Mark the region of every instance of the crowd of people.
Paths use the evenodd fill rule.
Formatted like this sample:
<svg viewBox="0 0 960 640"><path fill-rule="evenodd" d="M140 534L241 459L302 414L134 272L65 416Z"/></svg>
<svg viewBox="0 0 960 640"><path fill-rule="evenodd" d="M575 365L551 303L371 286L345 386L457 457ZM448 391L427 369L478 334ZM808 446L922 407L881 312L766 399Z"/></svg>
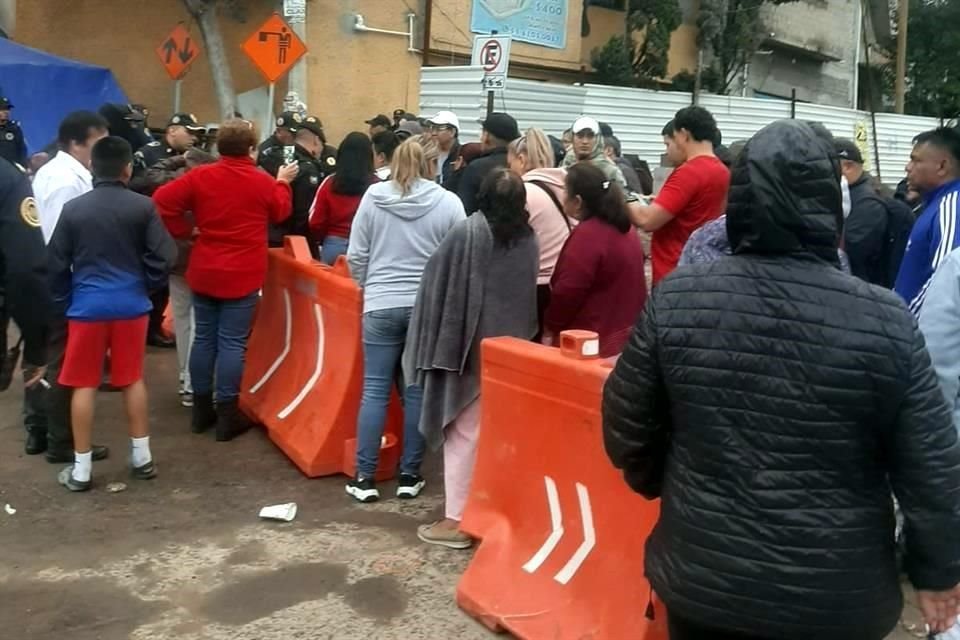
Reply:
<svg viewBox="0 0 960 640"><path fill-rule="evenodd" d="M56 154L28 177L0 161L0 210L13 210L3 235L7 310L24 335L26 451L65 464L58 481L73 492L92 488L92 463L110 454L92 441L94 399L99 388L122 389L129 422L132 474L143 480L157 475L150 448L143 366L146 345L177 346L181 403L191 408L191 429L229 442L253 426L237 404L248 336L267 273L268 248L304 235L317 261L346 264L363 293L362 337L364 380L357 429L356 472L345 491L361 504L381 499L375 479L389 398L400 378L404 408L403 445L395 496L413 500L425 489L421 466L428 450L443 450L445 518L417 530L423 542L466 550L474 541L460 529L481 430L480 341L506 335L553 346L568 328L597 332L599 356L616 360L602 400L605 450L634 491L662 501L661 518L647 545L646 574L669 610L670 638L884 638L902 608L894 531L894 496L903 515L903 565L933 633L949 630L960 611L960 549L950 532L960 525L960 261L957 201L960 194L960 131L944 127L917 136L904 181L894 195L871 179L857 146L818 124L785 119L725 148L714 116L698 105L680 109L661 131L672 172L654 197L649 170L626 159L610 125L584 114L556 139L499 111L485 116L480 143L462 143L456 113L379 115L332 147L318 117L286 111L261 145L254 124L237 116L219 124L208 152L196 148L202 135L192 114L174 114L159 140L146 140L142 122L128 105L106 105L99 113L73 112L60 123ZM168 295L175 319L175 340L158 334ZM650 241L651 279L646 274L645 237Z"/></svg>

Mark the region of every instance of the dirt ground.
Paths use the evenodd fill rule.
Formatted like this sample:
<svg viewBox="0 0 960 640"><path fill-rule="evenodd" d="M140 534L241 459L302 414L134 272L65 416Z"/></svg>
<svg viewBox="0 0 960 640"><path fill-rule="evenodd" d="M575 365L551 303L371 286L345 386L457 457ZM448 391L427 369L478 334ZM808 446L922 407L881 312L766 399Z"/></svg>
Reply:
<svg viewBox="0 0 960 640"><path fill-rule="evenodd" d="M112 447L111 459L94 465L94 491L73 495L55 483L57 467L22 453L21 395L15 388L0 396L0 502L17 510L12 516L0 510L0 636L25 640L268 640L439 639L481 640L495 637L457 609L452 595L470 554L426 547L417 541L415 527L441 515L442 497L435 461L428 464L428 488L422 499L408 503L390 499L368 507L355 504L343 492L343 478L306 480L259 430L228 444L188 432L188 411L178 406L174 353L155 350L148 355L148 380L151 390L152 446L161 476L149 482L132 481L127 474L127 447L119 394L100 395L95 441ZM292 501L300 505L298 517L293 523L270 523L256 518L261 506ZM129 489L116 494L104 491L109 482L126 482ZM924 637L901 627L890 639ZM916 611L908 606L906 621L916 621Z"/></svg>

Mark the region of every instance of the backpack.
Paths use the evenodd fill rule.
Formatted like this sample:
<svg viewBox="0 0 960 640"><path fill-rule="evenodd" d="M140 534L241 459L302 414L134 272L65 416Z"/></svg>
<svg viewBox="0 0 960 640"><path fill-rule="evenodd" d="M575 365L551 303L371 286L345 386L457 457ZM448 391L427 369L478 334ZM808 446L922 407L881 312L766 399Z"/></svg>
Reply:
<svg viewBox="0 0 960 640"><path fill-rule="evenodd" d="M911 233L915 219L909 206L895 199L877 194L869 197L879 200L887 211L887 220L884 245L880 260L881 270L885 277L884 287L890 288L894 286Z"/></svg>

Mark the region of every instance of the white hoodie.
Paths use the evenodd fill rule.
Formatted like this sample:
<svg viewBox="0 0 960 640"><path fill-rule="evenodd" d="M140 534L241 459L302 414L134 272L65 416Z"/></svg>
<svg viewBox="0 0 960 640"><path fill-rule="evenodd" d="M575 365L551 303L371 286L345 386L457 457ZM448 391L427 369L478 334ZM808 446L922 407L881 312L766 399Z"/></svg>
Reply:
<svg viewBox="0 0 960 640"><path fill-rule="evenodd" d="M384 309L413 307L424 268L450 229L465 217L463 205L457 196L431 181L418 178L407 195L402 194L398 183L393 180L372 185L363 196L352 225L347 257L352 276L364 290L364 313Z"/></svg>

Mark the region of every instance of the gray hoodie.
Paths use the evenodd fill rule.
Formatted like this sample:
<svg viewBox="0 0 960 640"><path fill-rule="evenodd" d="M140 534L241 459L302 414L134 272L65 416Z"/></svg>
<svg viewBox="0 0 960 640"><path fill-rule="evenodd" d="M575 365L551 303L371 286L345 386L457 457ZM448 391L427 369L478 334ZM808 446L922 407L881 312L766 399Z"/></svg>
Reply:
<svg viewBox="0 0 960 640"><path fill-rule="evenodd" d="M960 248L950 253L937 269L929 284L918 318L919 326L926 342L926 346L939 380L941 389L953 413L955 426L960 430L960 330Z"/></svg>
<svg viewBox="0 0 960 640"><path fill-rule="evenodd" d="M373 185L365 192L353 221L347 256L352 276L364 290L364 313L384 309L413 307L424 268L450 229L466 216L461 201L455 195L431 181L418 179L408 194L402 195L398 184L394 180Z"/></svg>

